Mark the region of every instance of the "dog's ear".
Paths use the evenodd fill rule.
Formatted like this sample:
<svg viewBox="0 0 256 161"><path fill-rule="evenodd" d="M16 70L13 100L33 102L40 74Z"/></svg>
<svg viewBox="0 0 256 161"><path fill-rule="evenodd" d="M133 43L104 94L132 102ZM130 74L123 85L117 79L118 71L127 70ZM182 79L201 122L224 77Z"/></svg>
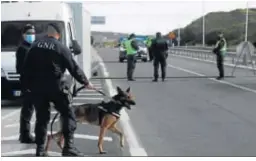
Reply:
<svg viewBox="0 0 256 161"><path fill-rule="evenodd" d="M128 87L126 91L128 94L130 91L130 87Z"/></svg>
<svg viewBox="0 0 256 161"><path fill-rule="evenodd" d="M123 91L121 89L118 85L117 87L117 92L120 93Z"/></svg>

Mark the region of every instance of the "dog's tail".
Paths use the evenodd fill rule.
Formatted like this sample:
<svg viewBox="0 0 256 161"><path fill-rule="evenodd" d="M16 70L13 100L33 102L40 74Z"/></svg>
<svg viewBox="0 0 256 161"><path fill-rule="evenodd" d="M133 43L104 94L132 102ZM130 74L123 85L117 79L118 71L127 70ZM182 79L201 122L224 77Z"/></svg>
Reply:
<svg viewBox="0 0 256 161"><path fill-rule="evenodd" d="M51 123L51 136L53 139L53 125L55 121L59 114L58 112L54 117Z"/></svg>

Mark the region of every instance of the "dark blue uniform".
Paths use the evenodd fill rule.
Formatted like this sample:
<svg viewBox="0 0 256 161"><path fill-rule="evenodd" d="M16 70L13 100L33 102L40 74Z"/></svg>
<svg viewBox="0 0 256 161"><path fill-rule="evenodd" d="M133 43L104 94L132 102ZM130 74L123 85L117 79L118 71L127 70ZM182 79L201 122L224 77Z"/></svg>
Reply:
<svg viewBox="0 0 256 161"><path fill-rule="evenodd" d="M31 102L30 93L28 93L24 87L22 80L23 76L21 73L22 73L22 68L24 60L25 57L31 45L31 44L25 41L23 41L16 51L16 70L18 74L21 74L20 77L21 88L23 99L20 116L20 138L21 143L32 143L34 142L34 138L30 135L30 130L31 126L30 123L34 110L34 108Z"/></svg>
<svg viewBox="0 0 256 161"><path fill-rule="evenodd" d="M33 44L27 56L24 68L24 83L26 88L30 90L33 96L33 102L35 106L36 112L36 119L37 117L35 132L36 136L37 152L37 156L44 155L44 147L45 139L47 132L47 125L50 119L50 113L49 102L53 102L57 111L59 111L63 119L63 131L65 142L63 151L63 155L83 155L74 148L73 143L74 132L76 128L76 122L74 112L71 106L70 97L66 83L63 79L65 70L68 69L69 73L81 84L86 85L89 83L87 78L84 73L79 67L73 58L71 53L69 49L63 45L56 39L52 37L46 37L38 41Z"/></svg>
<svg viewBox="0 0 256 161"><path fill-rule="evenodd" d="M151 47L152 49L154 61L153 63L154 67L154 81L157 81L159 76L158 71L159 67L159 63L161 67L162 80L164 81L166 76L166 68L167 62L166 64L166 59L168 56L168 44L166 40L160 36L158 36L154 39L153 39Z"/></svg>

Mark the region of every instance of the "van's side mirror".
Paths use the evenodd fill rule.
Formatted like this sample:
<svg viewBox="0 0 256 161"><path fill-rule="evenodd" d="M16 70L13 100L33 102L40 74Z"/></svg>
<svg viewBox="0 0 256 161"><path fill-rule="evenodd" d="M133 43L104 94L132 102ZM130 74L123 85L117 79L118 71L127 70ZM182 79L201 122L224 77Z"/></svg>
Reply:
<svg viewBox="0 0 256 161"><path fill-rule="evenodd" d="M79 44L76 40L72 40L72 47L70 47L71 51L76 55L78 55L82 53L81 48Z"/></svg>

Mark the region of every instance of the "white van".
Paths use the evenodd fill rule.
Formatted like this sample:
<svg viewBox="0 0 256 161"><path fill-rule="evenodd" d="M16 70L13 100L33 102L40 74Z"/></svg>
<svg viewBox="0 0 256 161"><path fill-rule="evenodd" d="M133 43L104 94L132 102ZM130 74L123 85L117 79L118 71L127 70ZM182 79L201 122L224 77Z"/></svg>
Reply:
<svg viewBox="0 0 256 161"><path fill-rule="evenodd" d="M16 73L15 64L16 66L16 58L15 56L16 50L22 39L22 35L21 32L24 26L28 23L34 25L37 33L37 38L46 35L46 26L51 22L57 24L62 31L61 37L60 41L73 51L73 56L77 62L77 56L80 52L75 51L75 45L77 45L75 34L75 30L72 11L67 3L61 2L40 2L25 2L5 3L1 4L1 59L1 70L2 90L1 88L2 95L2 99L11 99L19 97L21 95L19 79L19 74ZM65 72L66 77L69 81L70 88L74 89L76 84L74 80L68 72Z"/></svg>

